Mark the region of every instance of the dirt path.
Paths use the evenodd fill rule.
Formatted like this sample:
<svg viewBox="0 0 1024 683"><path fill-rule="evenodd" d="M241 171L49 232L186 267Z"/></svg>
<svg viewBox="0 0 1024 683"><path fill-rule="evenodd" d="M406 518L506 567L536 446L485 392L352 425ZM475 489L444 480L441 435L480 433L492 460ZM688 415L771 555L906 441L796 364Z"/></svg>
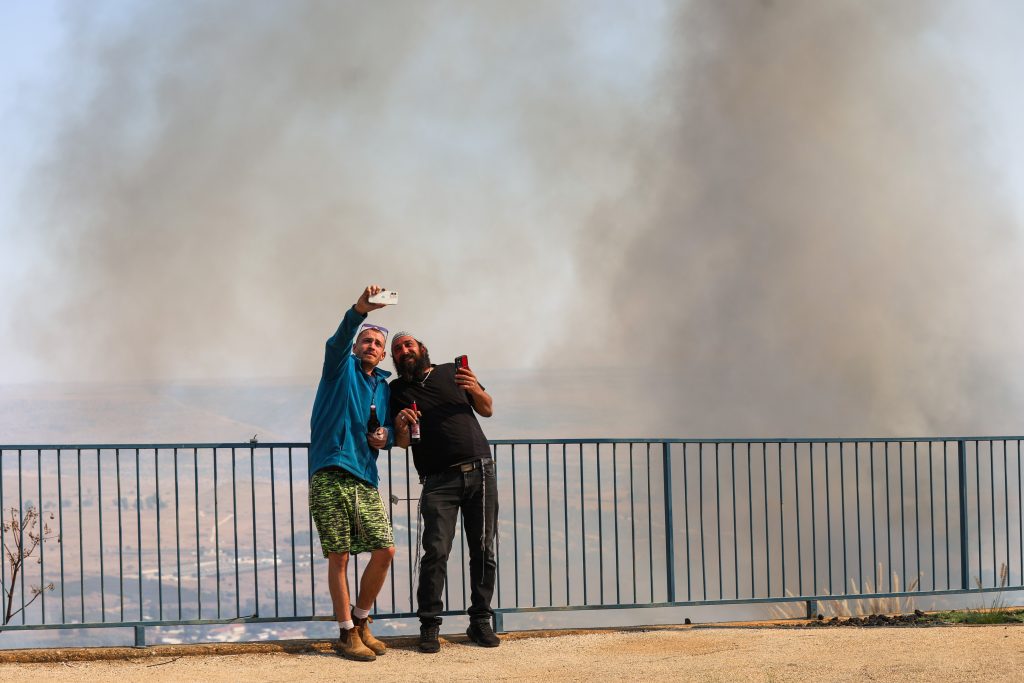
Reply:
<svg viewBox="0 0 1024 683"><path fill-rule="evenodd" d="M384 681L461 680L490 680L599 681L603 680L794 681L921 681L954 680L1019 681L1024 667L1024 626L955 627L862 629L698 628L577 634L548 637L506 637L498 649L477 648L454 636L437 655L420 655L407 639L375 663L354 663L339 658L328 651L182 656L179 650L152 649L145 658L24 664L0 662L0 681L147 681L248 681L345 680L357 675Z"/></svg>

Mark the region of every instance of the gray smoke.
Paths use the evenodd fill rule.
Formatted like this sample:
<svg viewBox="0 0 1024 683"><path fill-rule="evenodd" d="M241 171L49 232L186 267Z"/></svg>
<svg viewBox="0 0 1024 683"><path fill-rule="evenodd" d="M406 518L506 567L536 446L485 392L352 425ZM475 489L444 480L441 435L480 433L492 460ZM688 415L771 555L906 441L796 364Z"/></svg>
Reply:
<svg viewBox="0 0 1024 683"><path fill-rule="evenodd" d="M568 280L562 268L570 232L616 165L607 159L608 140L618 134L623 113L640 107L632 81L599 68L631 47L624 42L601 54L600 26L577 25L601 8L582 5L245 1L67 7L68 33L76 38L54 103L61 114L52 153L31 184L37 204L46 207L39 230L49 261L27 288L20 316L57 377L94 380L317 376L324 341L365 284L375 281L401 292L400 307L374 316L378 323L416 330L442 359L469 352L483 366L521 367L545 347L548 338L530 331L560 303L544 292ZM536 166L541 151L566 154L546 168Z"/></svg>
<svg viewBox="0 0 1024 683"><path fill-rule="evenodd" d="M1018 434L1024 395L1018 373L1024 336L1013 306L1019 295L1020 221L1005 210L994 170L986 165L971 83L950 57L950 44L928 39L942 28L944 3L791 2L691 3L674 24L675 41L661 78L663 116L645 131L634 153L635 183L621 200L598 213L581 243L589 288L606 296L604 330L574 339L571 346L579 355L591 340L593 357L605 357L608 343L639 366L657 366L662 373L636 373L635 382L648 387L645 424L667 433L699 435L897 435L1000 431Z"/></svg>
<svg viewBox="0 0 1024 683"><path fill-rule="evenodd" d="M932 36L945 30L943 2L752 1L678 4L499 3L190 2L125 6L68 4L69 34L75 38L55 103L60 113L52 154L31 182L49 262L26 286L18 316L56 378L111 380L287 376L316 381L323 341L364 284L376 281L401 291L401 306L376 315L378 323L417 331L438 361L466 352L497 381L511 421L497 428L511 437L555 414L568 435L830 435L1015 431L1024 393L1013 373L1024 337L1019 321L1003 318L1016 298L1019 223L1004 208L980 148L970 81Z"/></svg>

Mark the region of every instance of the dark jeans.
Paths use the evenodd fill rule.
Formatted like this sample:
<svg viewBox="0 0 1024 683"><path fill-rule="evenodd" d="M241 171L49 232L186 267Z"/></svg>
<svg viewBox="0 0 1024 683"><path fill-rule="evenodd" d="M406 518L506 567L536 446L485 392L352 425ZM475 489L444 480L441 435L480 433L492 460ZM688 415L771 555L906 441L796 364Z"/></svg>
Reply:
<svg viewBox="0 0 1024 683"><path fill-rule="evenodd" d="M496 580L496 559L494 546L498 506L496 480L493 460L484 460L482 467L463 473L457 466L443 473L428 476L424 482L421 499L421 511L424 527L422 540L423 549L417 593L418 615L423 625L440 624L442 620L440 615L444 608L443 593L448 559L453 543L457 518L460 508L463 516L463 524L469 556L471 603L468 612L471 621L489 621L494 613L490 606Z"/></svg>

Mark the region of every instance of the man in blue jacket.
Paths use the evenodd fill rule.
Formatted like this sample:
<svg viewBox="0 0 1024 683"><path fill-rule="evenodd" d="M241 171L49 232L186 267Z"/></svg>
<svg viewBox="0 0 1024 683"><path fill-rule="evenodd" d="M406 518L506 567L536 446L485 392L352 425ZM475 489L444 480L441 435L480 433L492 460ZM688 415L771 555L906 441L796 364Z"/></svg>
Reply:
<svg viewBox="0 0 1024 683"><path fill-rule="evenodd" d="M328 583L335 613L340 629L340 648L346 658L370 662L387 649L369 630L369 611L386 578L395 551L391 524L377 488L379 479L376 462L378 449L392 447L394 435L388 412L389 401L388 372L377 367L385 356L387 329L363 323L368 313L384 306L368 302L382 287L370 284L344 316L335 334L326 343L325 361L312 412L308 470L310 474L309 506L328 565ZM361 578L359 596L351 609L346 569L350 555L370 551L370 559ZM379 426L371 422L371 405L379 419Z"/></svg>

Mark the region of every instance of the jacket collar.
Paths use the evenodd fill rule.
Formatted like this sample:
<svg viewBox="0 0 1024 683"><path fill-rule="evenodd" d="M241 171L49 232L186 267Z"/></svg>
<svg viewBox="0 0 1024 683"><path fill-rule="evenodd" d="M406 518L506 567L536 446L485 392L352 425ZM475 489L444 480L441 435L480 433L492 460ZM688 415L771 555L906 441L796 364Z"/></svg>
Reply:
<svg viewBox="0 0 1024 683"><path fill-rule="evenodd" d="M379 363L373 370L371 374L381 380L387 379L392 373L381 368L380 368ZM361 360L354 354L350 354L350 359L356 366L356 371L365 376L361 369Z"/></svg>

